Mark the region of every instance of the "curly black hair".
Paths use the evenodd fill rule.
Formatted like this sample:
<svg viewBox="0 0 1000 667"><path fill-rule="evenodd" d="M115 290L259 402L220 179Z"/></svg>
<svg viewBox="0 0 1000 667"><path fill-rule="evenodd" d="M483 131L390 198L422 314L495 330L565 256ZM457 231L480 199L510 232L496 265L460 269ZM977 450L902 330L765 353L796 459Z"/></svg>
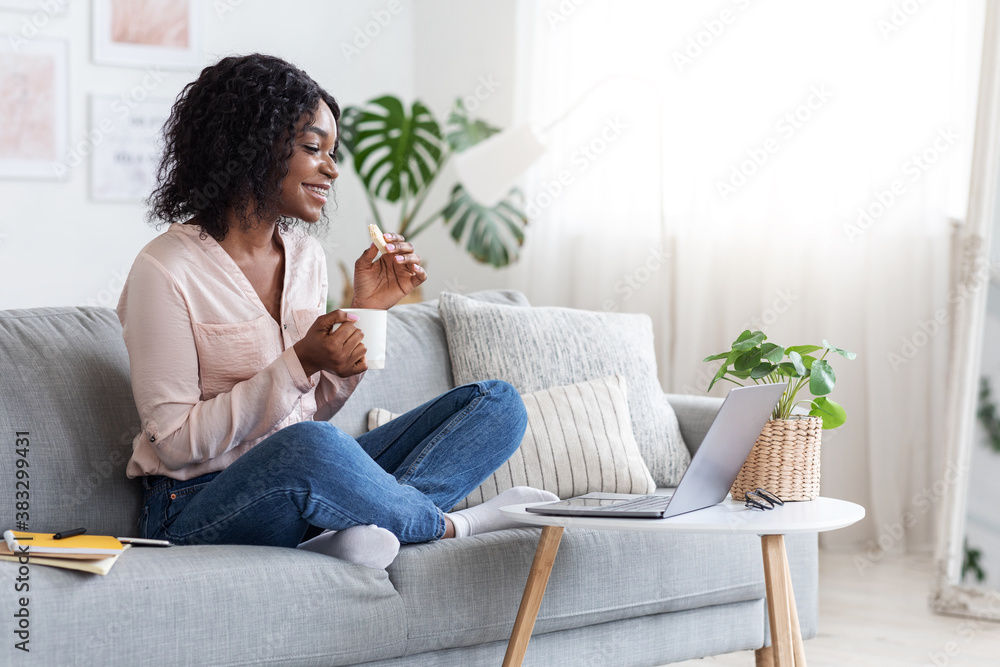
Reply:
<svg viewBox="0 0 1000 667"><path fill-rule="evenodd" d="M339 138L341 110L335 99L299 68L279 58L260 54L227 57L208 67L180 93L163 128L164 149L157 175L157 185L148 201L150 222L158 221L157 226L196 217L203 230L221 242L229 230L226 212L232 210L245 229L252 228L252 218L276 219L283 230L299 224L300 220L277 215L282 180L288 171L287 164L293 152L296 132L303 117L314 114L322 100L326 102L335 117ZM325 210L322 220L327 223Z"/></svg>

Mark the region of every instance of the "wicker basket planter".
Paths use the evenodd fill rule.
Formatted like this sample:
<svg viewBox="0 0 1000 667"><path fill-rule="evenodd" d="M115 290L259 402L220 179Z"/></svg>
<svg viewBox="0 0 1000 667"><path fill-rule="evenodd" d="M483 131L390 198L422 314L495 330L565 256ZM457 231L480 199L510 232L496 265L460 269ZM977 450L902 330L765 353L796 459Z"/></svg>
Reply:
<svg viewBox="0 0 1000 667"><path fill-rule="evenodd" d="M761 487L775 494L783 500L806 501L818 498L820 490L820 452L822 421L820 417L803 416L782 420L769 420L760 434L739 473L731 489L732 497L736 500L742 500L745 492Z"/></svg>

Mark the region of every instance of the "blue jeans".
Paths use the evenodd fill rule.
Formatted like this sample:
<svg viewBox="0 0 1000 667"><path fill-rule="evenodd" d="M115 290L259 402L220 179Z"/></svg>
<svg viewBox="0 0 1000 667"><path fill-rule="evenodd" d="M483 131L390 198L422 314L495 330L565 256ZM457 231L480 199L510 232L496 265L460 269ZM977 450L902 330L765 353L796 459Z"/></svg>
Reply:
<svg viewBox="0 0 1000 667"><path fill-rule="evenodd" d="M293 424L270 435L221 471L182 481L163 476L144 476L144 500L139 522L139 535L184 544L240 544L296 547L310 525L331 530L342 530L355 525L374 524L392 531L403 544L441 539L446 527L443 514L475 489L512 455L521 442L526 426L526 413L519 394L507 383L493 380L459 386L355 440L328 422L310 421Z"/></svg>

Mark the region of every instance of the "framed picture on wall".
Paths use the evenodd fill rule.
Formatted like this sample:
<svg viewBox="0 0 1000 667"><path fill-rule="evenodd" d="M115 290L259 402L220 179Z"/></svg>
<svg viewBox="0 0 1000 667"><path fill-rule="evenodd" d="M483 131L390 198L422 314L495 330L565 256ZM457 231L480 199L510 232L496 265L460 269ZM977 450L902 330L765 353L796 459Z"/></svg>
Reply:
<svg viewBox="0 0 1000 667"><path fill-rule="evenodd" d="M65 40L36 39L15 45L8 40L0 40L0 154L0 178L34 178L58 180L66 174L67 169L63 161L67 152L68 137L67 44Z"/></svg>
<svg viewBox="0 0 1000 667"><path fill-rule="evenodd" d="M93 32L93 60L98 64L140 67L152 65L173 69L195 69L201 65L202 6L200 0L93 0L92 28Z"/></svg>
<svg viewBox="0 0 1000 667"><path fill-rule="evenodd" d="M110 96L92 95L90 99L90 137L101 137L94 145L91 157L90 193L93 200L126 202L141 201L148 197L154 187L156 171L162 150L161 130L169 115L173 98L147 98L141 101L133 101Z"/></svg>

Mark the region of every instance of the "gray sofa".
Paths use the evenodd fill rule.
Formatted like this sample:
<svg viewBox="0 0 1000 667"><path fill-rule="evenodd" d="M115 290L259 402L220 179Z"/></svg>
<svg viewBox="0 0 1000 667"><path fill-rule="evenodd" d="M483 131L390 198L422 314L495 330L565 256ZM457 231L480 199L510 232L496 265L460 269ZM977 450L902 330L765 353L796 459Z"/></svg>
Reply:
<svg viewBox="0 0 1000 667"><path fill-rule="evenodd" d="M387 571L374 570L306 551L264 547L204 546L129 549L105 577L30 564L26 578L16 563L0 562L0 665L379 665L500 665L540 531L536 528L518 528L463 539L405 546ZM762 646L768 641L759 538L752 536L678 535L568 530L563 539L524 664L537 666L580 665L649 666ZM116 314L108 308L0 310L0 528L13 527L15 516L15 431L28 432L29 530L50 531L85 526L94 534L135 535L142 485L125 477L124 468L139 424L130 389L127 356ZM333 423L358 435L372 406L402 412L452 386L445 335L434 302L397 307L391 311L387 370L371 371ZM814 535L786 537L803 636L815 636L817 610L817 541ZM719 404L715 399L670 395L688 448L696 449ZM27 597L29 653L15 649L12 615ZM475 296L491 301L526 304L518 293L492 292ZM30 588L14 590L19 576Z"/></svg>

